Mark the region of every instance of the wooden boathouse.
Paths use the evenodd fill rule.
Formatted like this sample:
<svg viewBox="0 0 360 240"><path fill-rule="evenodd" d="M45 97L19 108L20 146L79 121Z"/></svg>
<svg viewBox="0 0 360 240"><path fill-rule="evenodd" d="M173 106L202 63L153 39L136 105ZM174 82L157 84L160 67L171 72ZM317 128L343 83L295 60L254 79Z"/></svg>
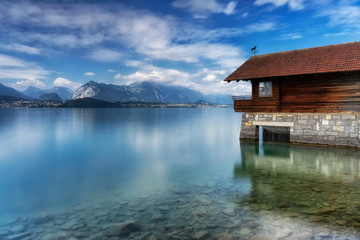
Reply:
<svg viewBox="0 0 360 240"><path fill-rule="evenodd" d="M259 127L265 128L265 140L287 139L291 142L318 144L337 145L360 147L359 123L360 119L360 42L349 43L258 55L253 56L225 79L225 81L250 81L252 86L252 94L250 100L234 96L234 111L243 112L240 139L248 139L257 140L259 136Z"/></svg>

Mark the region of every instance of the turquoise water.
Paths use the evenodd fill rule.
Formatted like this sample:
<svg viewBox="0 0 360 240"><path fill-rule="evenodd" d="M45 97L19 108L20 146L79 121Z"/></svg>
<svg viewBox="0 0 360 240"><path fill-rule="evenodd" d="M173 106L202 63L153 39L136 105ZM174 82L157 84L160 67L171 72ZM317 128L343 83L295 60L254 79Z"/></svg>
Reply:
<svg viewBox="0 0 360 240"><path fill-rule="evenodd" d="M238 139L242 115L230 109L0 109L0 239L73 239L113 240L118 239L360 239L358 232L360 224L359 152L355 150L296 146L292 145L239 143Z"/></svg>

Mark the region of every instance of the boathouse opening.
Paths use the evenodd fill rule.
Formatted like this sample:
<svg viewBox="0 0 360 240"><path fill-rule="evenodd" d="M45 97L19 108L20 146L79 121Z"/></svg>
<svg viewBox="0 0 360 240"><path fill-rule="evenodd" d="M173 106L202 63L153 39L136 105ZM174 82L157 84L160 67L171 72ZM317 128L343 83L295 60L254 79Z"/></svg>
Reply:
<svg viewBox="0 0 360 240"><path fill-rule="evenodd" d="M257 128L259 132L258 134L259 138L259 140L262 140L262 142L276 142L289 143L290 141L290 128L288 127L268 126L259 126L259 128Z"/></svg>
<svg viewBox="0 0 360 240"><path fill-rule="evenodd" d="M263 141L282 142L290 143L290 128L288 127L278 127L264 126L263 129Z"/></svg>

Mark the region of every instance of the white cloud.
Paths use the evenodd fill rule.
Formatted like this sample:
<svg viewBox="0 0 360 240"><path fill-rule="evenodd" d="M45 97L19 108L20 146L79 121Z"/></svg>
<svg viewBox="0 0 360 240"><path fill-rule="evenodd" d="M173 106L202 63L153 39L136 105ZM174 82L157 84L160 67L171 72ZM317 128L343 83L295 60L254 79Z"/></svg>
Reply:
<svg viewBox="0 0 360 240"><path fill-rule="evenodd" d="M281 34L278 39L281 40L292 40L304 38L303 37L301 34L295 33L288 33L286 34Z"/></svg>
<svg viewBox="0 0 360 240"><path fill-rule="evenodd" d="M358 6L346 5L338 4L340 5L332 5L328 7L323 9L319 12L317 16L325 16L330 18L329 24L331 26L340 26L356 28L360 28L360 7Z"/></svg>
<svg viewBox="0 0 360 240"><path fill-rule="evenodd" d="M104 41L104 36L100 33L92 33L94 34L84 33L77 34L75 33L37 33L31 32L26 35L26 37L21 33L16 33L17 37L22 40L28 42L40 42L45 45L53 45L61 47L73 48L94 45L100 43Z"/></svg>
<svg viewBox="0 0 360 240"><path fill-rule="evenodd" d="M28 67L29 65L30 64L22 60L8 55L0 54L0 67Z"/></svg>
<svg viewBox="0 0 360 240"><path fill-rule="evenodd" d="M196 90L208 94L234 94L236 95L251 94L251 87L249 84L242 82L235 84L228 84L222 80L230 73L228 71L204 68L195 73L190 73L169 68L162 68L151 65L143 65L141 69L129 75L123 75L118 78L118 84L129 84L141 81L149 81L176 86L181 86Z"/></svg>
<svg viewBox="0 0 360 240"><path fill-rule="evenodd" d="M203 81L212 82L216 80L217 80L217 76L213 74L209 74L202 79Z"/></svg>
<svg viewBox="0 0 360 240"><path fill-rule="evenodd" d="M217 2L217 0L177 0L172 3L173 8L174 7L181 8L185 8L187 9L193 14L194 18L207 18L210 14L217 13L223 13L227 15L231 15L231 14L235 13L235 9L237 4L235 1L232 1L227 4L222 4Z"/></svg>
<svg viewBox="0 0 360 240"><path fill-rule="evenodd" d="M53 83L54 86L70 88L70 89L75 90L81 86L84 85L78 82L74 82L69 80L68 79L59 77L58 79L57 77Z"/></svg>
<svg viewBox="0 0 360 240"><path fill-rule="evenodd" d="M12 86L19 90L25 90L26 87L32 84L34 84L41 87L43 83L39 80L47 79L51 72L36 64L36 63L25 61L21 59L13 57L8 55L0 54L0 79L9 80L13 80L17 81L17 84L10 83L8 84Z"/></svg>
<svg viewBox="0 0 360 240"><path fill-rule="evenodd" d="M122 75L119 73L115 75L114 78L116 80L121 79Z"/></svg>
<svg viewBox="0 0 360 240"><path fill-rule="evenodd" d="M20 44L14 43L12 44L4 44L0 45L0 48L11 51L13 51L25 53L33 55L38 55L40 54L40 50L36 48Z"/></svg>
<svg viewBox="0 0 360 240"><path fill-rule="evenodd" d="M122 54L116 51L111 50L102 48L99 49L95 49L87 56L91 59L96 61L105 62L114 62L119 60L122 58Z"/></svg>
<svg viewBox="0 0 360 240"><path fill-rule="evenodd" d="M125 60L125 65L131 67L137 67L141 66L142 62L141 61L131 60L127 60L126 62Z"/></svg>
<svg viewBox="0 0 360 240"><path fill-rule="evenodd" d="M271 4L276 7L282 7L280 6L288 5L290 9L294 11L301 10L305 8L304 4L305 0L256 0L254 3L255 5L260 6L266 4Z"/></svg>
<svg viewBox="0 0 360 240"><path fill-rule="evenodd" d="M113 73L117 72L117 71L112 69L108 69L108 72Z"/></svg>
<svg viewBox="0 0 360 240"><path fill-rule="evenodd" d="M230 37L243 36L259 32L263 32L270 31L277 29L277 24L274 22L259 22L244 26L241 28L229 28L211 29L207 29L199 27L197 28L193 26L184 24L182 26L178 26L180 34L175 35L175 40L179 42L186 41L196 42L203 41L210 42L214 42L220 39Z"/></svg>
<svg viewBox="0 0 360 240"><path fill-rule="evenodd" d="M92 72L87 72L83 74L86 76L95 76L96 74Z"/></svg>
<svg viewBox="0 0 360 240"><path fill-rule="evenodd" d="M17 80L16 84L10 84L10 86L18 90L22 91L26 90L29 86L31 86L43 89L45 88L45 84L41 81L36 79L30 78L29 79L18 81Z"/></svg>

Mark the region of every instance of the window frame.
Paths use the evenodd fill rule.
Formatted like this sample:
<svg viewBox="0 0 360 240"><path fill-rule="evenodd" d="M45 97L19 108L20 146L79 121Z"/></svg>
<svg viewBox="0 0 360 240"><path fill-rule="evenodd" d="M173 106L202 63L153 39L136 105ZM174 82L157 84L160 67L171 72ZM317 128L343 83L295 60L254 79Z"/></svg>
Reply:
<svg viewBox="0 0 360 240"><path fill-rule="evenodd" d="M261 81L260 83L259 81L258 90L258 97L262 97L260 98L267 97L271 97L273 96L273 92L272 81Z"/></svg>

